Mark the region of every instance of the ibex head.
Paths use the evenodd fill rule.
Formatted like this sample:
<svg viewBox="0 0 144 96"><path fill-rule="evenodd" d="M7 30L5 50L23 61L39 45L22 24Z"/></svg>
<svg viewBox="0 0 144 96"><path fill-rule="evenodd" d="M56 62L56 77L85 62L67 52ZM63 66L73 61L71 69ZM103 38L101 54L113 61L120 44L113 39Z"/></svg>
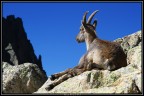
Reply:
<svg viewBox="0 0 144 96"><path fill-rule="evenodd" d="M76 38L77 41L80 42L84 42L85 41L85 37L86 39L88 35L89 34L96 37L95 30L97 24L97 20L94 20L93 24L90 24L92 20L92 19L94 16L98 11L99 10L94 11L89 17L87 23L86 20L86 16L88 12L88 11L85 12L83 18L82 22L80 23L82 24L80 28L80 31Z"/></svg>

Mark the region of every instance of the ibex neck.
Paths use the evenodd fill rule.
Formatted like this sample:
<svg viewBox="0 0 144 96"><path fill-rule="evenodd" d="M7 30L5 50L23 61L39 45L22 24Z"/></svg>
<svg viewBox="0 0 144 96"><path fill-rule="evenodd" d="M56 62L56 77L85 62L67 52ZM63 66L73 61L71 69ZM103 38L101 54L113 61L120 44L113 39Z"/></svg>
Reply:
<svg viewBox="0 0 144 96"><path fill-rule="evenodd" d="M85 39L87 50L89 50L90 45L96 37L90 36L89 37Z"/></svg>

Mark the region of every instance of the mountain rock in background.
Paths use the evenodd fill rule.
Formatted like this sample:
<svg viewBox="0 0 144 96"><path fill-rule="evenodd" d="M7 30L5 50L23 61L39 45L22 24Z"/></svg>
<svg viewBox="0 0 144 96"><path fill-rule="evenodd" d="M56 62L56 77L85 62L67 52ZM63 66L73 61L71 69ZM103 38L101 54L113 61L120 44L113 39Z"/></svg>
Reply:
<svg viewBox="0 0 144 96"><path fill-rule="evenodd" d="M127 55L127 59L128 65L125 67L123 67L114 71L102 70L95 70L87 71L79 75L69 79L54 87L52 90L48 91L45 88L54 81L51 81L48 77L48 80L44 83L42 87L37 90L39 91L34 92L34 94L39 93L95 93L93 94L102 93L115 93L113 94L119 93L123 94L124 93L133 93L137 94L138 93L142 93L142 86L141 79L142 73L141 66L142 68L141 61L141 43L142 45L141 31L135 33L116 40L113 42L119 42Z"/></svg>
<svg viewBox="0 0 144 96"><path fill-rule="evenodd" d="M47 79L47 77L45 72L43 69L40 55L39 58L37 58L34 52L32 45L28 39L25 31L23 25L22 19L18 17L19 18L15 18L14 15L9 15L11 16L7 16L7 18L2 18L2 62L3 70L2 68L3 74L3 93L32 93L38 89Z"/></svg>
<svg viewBox="0 0 144 96"><path fill-rule="evenodd" d="M9 63L13 65L17 65L28 62L36 64L42 69L42 64L40 59L37 59L36 54L35 56L34 50L31 43L30 44L30 40L27 39L27 35L23 27L23 24L21 18L15 18L14 15L9 15L11 16L7 16L7 18L2 18L2 53L3 51L2 61L8 62ZM14 58L12 57L15 56Z"/></svg>

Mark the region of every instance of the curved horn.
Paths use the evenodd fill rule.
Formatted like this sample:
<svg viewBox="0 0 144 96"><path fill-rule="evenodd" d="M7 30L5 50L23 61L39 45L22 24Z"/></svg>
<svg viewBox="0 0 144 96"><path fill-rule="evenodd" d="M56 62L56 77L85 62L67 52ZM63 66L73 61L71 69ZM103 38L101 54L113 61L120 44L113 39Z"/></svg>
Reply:
<svg viewBox="0 0 144 96"><path fill-rule="evenodd" d="M83 22L86 23L86 16L89 11L86 11L84 14L83 18Z"/></svg>
<svg viewBox="0 0 144 96"><path fill-rule="evenodd" d="M93 12L89 17L87 23L91 23L91 21L94 16L99 10L97 10Z"/></svg>

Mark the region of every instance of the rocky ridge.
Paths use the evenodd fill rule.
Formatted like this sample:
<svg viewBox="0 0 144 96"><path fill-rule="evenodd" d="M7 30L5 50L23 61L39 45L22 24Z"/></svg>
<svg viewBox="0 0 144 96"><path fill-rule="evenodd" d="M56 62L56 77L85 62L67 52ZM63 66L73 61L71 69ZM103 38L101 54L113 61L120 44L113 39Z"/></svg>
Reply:
<svg viewBox="0 0 144 96"><path fill-rule="evenodd" d="M2 18L2 52L3 56L2 57L2 61L10 63L12 65L17 65L22 64L28 62L36 64L43 70L42 67L41 57L39 54L39 58L37 58L34 52L33 46L32 45L30 41L29 39L28 41L27 35L24 29L22 19L18 17L16 19L14 15L10 15L8 16L6 17L8 18Z"/></svg>
<svg viewBox="0 0 144 96"><path fill-rule="evenodd" d="M7 18L2 18L2 61L1 66L2 64L2 93L6 94L9 93L22 93L20 94L28 93L32 93L36 91L37 91L37 89L41 87L43 83L47 80L47 77L45 71L44 71L42 66L41 55L37 58L37 56L35 55L33 47L30 41L29 39L28 41L27 35L24 29L22 19L18 17L16 19L14 15L9 15L11 16L7 16Z"/></svg>
<svg viewBox="0 0 144 96"><path fill-rule="evenodd" d="M105 94L110 93L117 94L121 93L122 94L127 93L131 94L133 93L138 94L142 93L142 82L141 78L142 72L141 67L142 69L141 60L141 46L142 42L141 31L139 31L135 33L113 41L116 42L120 43L123 49L127 55L127 59L128 65L119 69L114 71L102 70L95 70L87 71L79 75L69 79L63 82L52 89L53 90L47 91L45 88L54 81L52 81L49 79L44 83L42 87L37 90L39 91L34 92L34 94L39 93L86 93L101 94L99 93Z"/></svg>

